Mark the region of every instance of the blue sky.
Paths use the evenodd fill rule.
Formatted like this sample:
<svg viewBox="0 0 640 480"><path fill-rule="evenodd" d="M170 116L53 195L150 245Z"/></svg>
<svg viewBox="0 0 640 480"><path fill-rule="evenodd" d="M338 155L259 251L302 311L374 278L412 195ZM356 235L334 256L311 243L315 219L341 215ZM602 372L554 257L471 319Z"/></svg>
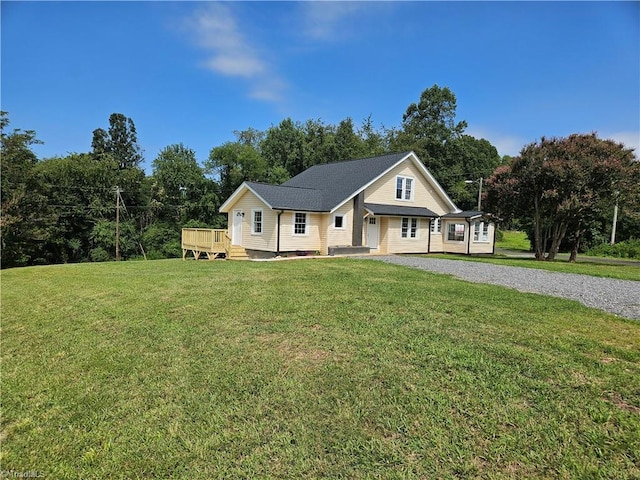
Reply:
<svg viewBox="0 0 640 480"><path fill-rule="evenodd" d="M637 150L640 146L640 2L106 2L2 2L1 109L9 112L13 128L33 129L45 144L34 149L40 158L89 151L94 128L108 128L108 116L116 111L134 119L149 173L151 163L164 146L181 142L195 150L199 161L204 161L213 147L234 139L233 131L252 127L262 131L288 117L297 120L317 119L334 124L349 116L357 126L370 115L375 126L398 127L408 104L418 101L421 91L435 84L448 87L457 95L457 119L468 121L467 133L490 140L502 154L515 155L526 144L545 136L558 136L595 131L602 137L614 138Z"/></svg>

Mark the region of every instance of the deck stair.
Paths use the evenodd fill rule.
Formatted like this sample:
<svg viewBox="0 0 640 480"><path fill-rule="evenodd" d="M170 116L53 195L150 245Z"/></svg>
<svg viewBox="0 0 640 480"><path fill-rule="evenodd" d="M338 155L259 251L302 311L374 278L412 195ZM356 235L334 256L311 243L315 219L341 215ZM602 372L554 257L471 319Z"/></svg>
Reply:
<svg viewBox="0 0 640 480"><path fill-rule="evenodd" d="M245 249L240 246L230 245L229 249L225 252L226 254L226 258L232 260L245 260L250 259Z"/></svg>

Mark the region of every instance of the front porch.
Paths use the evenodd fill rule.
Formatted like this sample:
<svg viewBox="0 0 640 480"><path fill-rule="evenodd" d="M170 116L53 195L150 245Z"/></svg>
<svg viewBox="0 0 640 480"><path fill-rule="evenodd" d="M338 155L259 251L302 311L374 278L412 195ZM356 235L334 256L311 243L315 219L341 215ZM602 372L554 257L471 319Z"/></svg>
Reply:
<svg viewBox="0 0 640 480"><path fill-rule="evenodd" d="M214 260L224 254L227 259L238 260L249 259L244 247L232 245L227 229L182 228L182 257L185 261L187 256L191 251L197 261L202 255L206 253L208 260Z"/></svg>

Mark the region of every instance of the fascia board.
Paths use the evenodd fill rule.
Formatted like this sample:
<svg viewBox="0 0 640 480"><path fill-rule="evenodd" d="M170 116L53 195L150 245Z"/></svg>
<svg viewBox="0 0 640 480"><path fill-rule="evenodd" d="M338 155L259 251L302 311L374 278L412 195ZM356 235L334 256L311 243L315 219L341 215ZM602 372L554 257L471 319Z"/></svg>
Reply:
<svg viewBox="0 0 640 480"><path fill-rule="evenodd" d="M273 210L273 207L262 197L252 188L244 181L225 202L220 206L219 211L222 213L229 213L229 207L233 205L239 196L241 196L244 192L248 190L252 192L258 199L268 207Z"/></svg>

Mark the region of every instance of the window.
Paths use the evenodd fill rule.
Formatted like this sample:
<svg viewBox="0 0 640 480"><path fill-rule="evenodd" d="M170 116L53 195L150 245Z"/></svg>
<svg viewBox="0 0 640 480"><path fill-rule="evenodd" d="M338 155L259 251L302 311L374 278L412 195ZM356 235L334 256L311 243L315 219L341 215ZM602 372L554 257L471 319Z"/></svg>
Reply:
<svg viewBox="0 0 640 480"><path fill-rule="evenodd" d="M294 215L294 232L293 230L294 235L306 235L306 228L307 214L305 213L296 212Z"/></svg>
<svg viewBox="0 0 640 480"><path fill-rule="evenodd" d="M252 234L257 235L261 235L263 231L263 210L252 210Z"/></svg>
<svg viewBox="0 0 640 480"><path fill-rule="evenodd" d="M473 242L489 242L489 222L474 222L474 233Z"/></svg>
<svg viewBox="0 0 640 480"><path fill-rule="evenodd" d="M413 188L412 190L413 182L413 178L408 177L396 176L396 199L403 200L413 200Z"/></svg>
<svg viewBox="0 0 640 480"><path fill-rule="evenodd" d="M447 231L447 241L464 241L465 228L465 224L459 224L449 223Z"/></svg>
<svg viewBox="0 0 640 480"><path fill-rule="evenodd" d="M334 218L334 228L337 229L344 229L345 227L344 216L342 215L335 215Z"/></svg>
<svg viewBox="0 0 640 480"><path fill-rule="evenodd" d="M441 219L439 218L433 218L431 222L431 233L441 233Z"/></svg>
<svg viewBox="0 0 640 480"><path fill-rule="evenodd" d="M418 218L413 218L403 217L401 220L401 238L417 238L418 228Z"/></svg>

